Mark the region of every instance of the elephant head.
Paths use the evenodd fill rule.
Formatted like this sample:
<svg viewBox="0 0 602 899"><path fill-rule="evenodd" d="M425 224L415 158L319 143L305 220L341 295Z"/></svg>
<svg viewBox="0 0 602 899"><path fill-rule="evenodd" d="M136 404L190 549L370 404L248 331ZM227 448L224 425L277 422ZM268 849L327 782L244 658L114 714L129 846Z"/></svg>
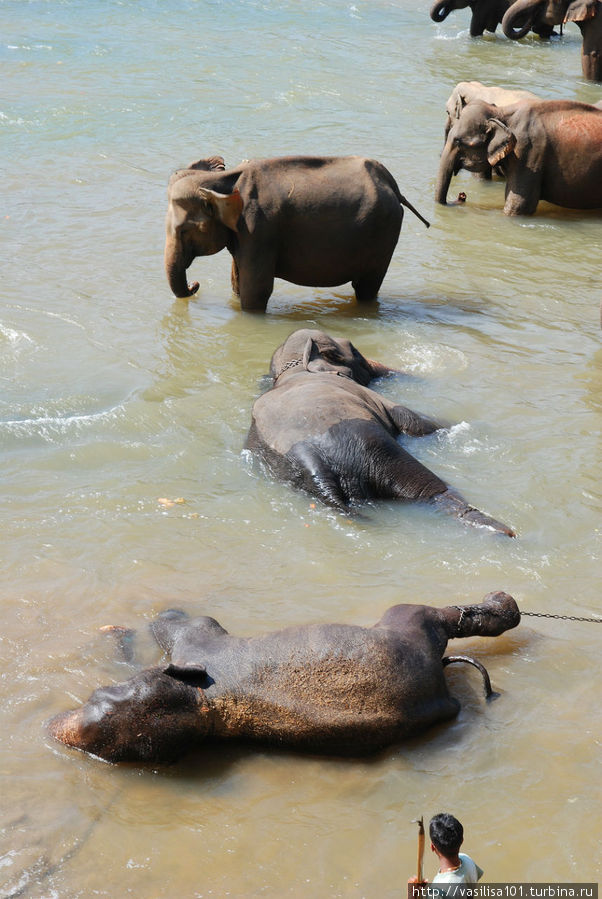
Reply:
<svg viewBox="0 0 602 899"><path fill-rule="evenodd" d="M485 173L495 166L499 166L514 149L516 145L516 136L503 120L503 113L499 108L480 101L475 101L464 107L459 117L451 127L441 157L436 188L436 201L442 205L446 204L451 177L463 169L477 173Z"/></svg>
<svg viewBox="0 0 602 899"><path fill-rule="evenodd" d="M332 372L351 379L366 387L372 379L388 374L395 370L364 357L349 340L334 338L319 330L301 329L292 333L287 339L273 354L270 365L270 373L274 381L289 370L300 366L309 372Z"/></svg>
<svg viewBox="0 0 602 899"><path fill-rule="evenodd" d="M81 708L56 715L48 725L50 734L60 742L110 761L146 761L158 758L170 761L181 755L181 745L195 746L200 743L209 729L207 721L208 713L202 689L194 685L192 674L187 675L187 681L167 673L171 669L151 668L139 673L126 682L95 690L87 701Z"/></svg>
<svg viewBox="0 0 602 899"><path fill-rule="evenodd" d="M198 282L188 285L185 271L196 257L215 254L225 247L232 233L237 231L237 224L243 207L242 198L236 188L225 193L207 186L201 172L223 172L225 167L222 157L214 157L191 164L188 169L176 172L170 180L168 187L168 209L166 221L165 268L169 284L176 297L189 297L198 290Z"/></svg>

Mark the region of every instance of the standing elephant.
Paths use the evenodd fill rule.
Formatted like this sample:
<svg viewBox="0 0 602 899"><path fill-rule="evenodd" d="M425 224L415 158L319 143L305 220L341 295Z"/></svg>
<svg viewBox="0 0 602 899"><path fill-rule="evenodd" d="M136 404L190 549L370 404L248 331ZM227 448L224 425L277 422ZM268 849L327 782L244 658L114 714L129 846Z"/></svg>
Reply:
<svg viewBox="0 0 602 899"><path fill-rule="evenodd" d="M466 523L514 536L514 531L469 505L437 476L411 456L397 441L398 435L424 436L444 426L405 407L392 402L367 387L371 379L387 372L387 367L367 359L348 341L333 338L323 332L303 329L292 333L273 355L271 365L273 387L255 401L246 446L264 462L274 475L308 492L335 509L347 512L351 504L369 499L394 499L433 502Z"/></svg>
<svg viewBox="0 0 602 899"><path fill-rule="evenodd" d="M438 23L444 21L452 11L470 7L472 15L470 26L470 35L474 37L482 35L484 31L495 32L498 24L499 25L513 0L437 0L431 9L430 14L432 20ZM549 37L553 32L553 28L544 23L540 27L536 24L533 30L543 38Z"/></svg>
<svg viewBox="0 0 602 899"><path fill-rule="evenodd" d="M392 606L373 628L340 624L321 624L291 627L252 638L233 637L211 617L191 618L174 609L161 614L151 625L155 638L171 661L142 671L124 683L96 690L81 708L55 716L49 723L50 734L60 742L111 762L171 762L208 742L235 739L345 755L359 755L372 752L456 716L460 703L449 694L443 667L451 661L469 661L486 673L480 664L464 657L443 657L449 639L473 636L496 636L518 625L521 615L512 596L498 592L488 594L480 605L437 607L407 604Z"/></svg>
<svg viewBox="0 0 602 899"><path fill-rule="evenodd" d="M475 101L464 108L450 131L441 157L436 189L436 201L445 205L451 178L463 168L472 172L481 172L492 166L498 167L506 179L506 196L504 211L506 215L529 215L534 213L540 199L565 207L579 209L602 208L602 111L592 106L572 101L539 101L525 102L501 109L481 101Z"/></svg>
<svg viewBox="0 0 602 899"><path fill-rule="evenodd" d="M512 39L521 39L530 29L570 22L577 24L582 34L582 71L585 78L592 81L602 82L602 0L525 0L518 0L509 7L502 20L502 27L505 35Z"/></svg>
<svg viewBox="0 0 602 899"><path fill-rule="evenodd" d="M428 223L401 194L393 176L379 161L358 157L296 157L254 160L227 171L221 156L199 161L173 175L168 186L168 210L166 224L165 265L169 285L176 297L188 297L198 290L198 282L189 287L185 273L195 257L214 254L226 247L233 257L232 285L243 310L265 311L276 277L305 286L335 286L351 281L359 302L375 300L398 240L403 218L403 205L416 214L428 228Z"/></svg>

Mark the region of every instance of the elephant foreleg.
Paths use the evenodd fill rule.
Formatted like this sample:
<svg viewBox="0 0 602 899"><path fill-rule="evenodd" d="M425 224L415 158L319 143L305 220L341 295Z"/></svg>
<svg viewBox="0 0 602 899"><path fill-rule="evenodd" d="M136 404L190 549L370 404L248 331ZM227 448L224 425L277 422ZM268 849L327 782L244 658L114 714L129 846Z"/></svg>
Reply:
<svg viewBox="0 0 602 899"><path fill-rule="evenodd" d="M528 170L526 164L523 168L516 167L507 177L505 196L504 215L530 215L534 214L541 196L541 183L542 179L541 172L534 170Z"/></svg>
<svg viewBox="0 0 602 899"><path fill-rule="evenodd" d="M445 668L448 664L461 663L466 663L471 665L478 669L481 673L483 680L486 698L489 699L497 698L500 694L493 692L489 675L485 667L478 661L466 656L447 656L442 659L442 663Z"/></svg>
<svg viewBox="0 0 602 899"><path fill-rule="evenodd" d="M393 422L400 432L412 436L424 436L446 427L447 426L401 405L396 405L388 409L389 414Z"/></svg>
<svg viewBox="0 0 602 899"><path fill-rule="evenodd" d="M233 293L240 298L239 275L238 266L235 259L233 257L231 268L231 284Z"/></svg>
<svg viewBox="0 0 602 899"><path fill-rule="evenodd" d="M134 630L122 626L114 625L105 625L100 628L101 633L110 635L115 641L117 649L118 660L132 666L136 665L136 658L134 642L135 634Z"/></svg>
<svg viewBox="0 0 602 899"><path fill-rule="evenodd" d="M275 260L271 258L263 258L260 249L249 257L249 253L245 254L240 253L236 258L238 292L242 310L247 311L265 312L270 297L273 291L275 272Z"/></svg>
<svg viewBox="0 0 602 899"><path fill-rule="evenodd" d="M598 2L598 10L594 16L582 22L577 22L583 37L581 57L583 76L590 81L602 82L602 7Z"/></svg>

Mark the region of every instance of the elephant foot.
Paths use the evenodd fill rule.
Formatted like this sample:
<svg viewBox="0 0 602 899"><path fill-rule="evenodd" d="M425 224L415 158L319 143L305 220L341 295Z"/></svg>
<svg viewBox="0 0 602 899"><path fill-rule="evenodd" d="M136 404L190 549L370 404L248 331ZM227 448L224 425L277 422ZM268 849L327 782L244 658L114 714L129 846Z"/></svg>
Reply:
<svg viewBox="0 0 602 899"><path fill-rule="evenodd" d="M115 637L120 661L124 661L128 664L133 664L135 659L134 648L134 643L135 631L126 627L115 625L105 625L100 628L100 632Z"/></svg>
<svg viewBox="0 0 602 899"><path fill-rule="evenodd" d="M496 692L492 689L489 675L485 667L478 661L466 656L457 655L459 656L447 656L442 659L442 663L445 668L448 664L461 663L466 663L471 665L478 669L482 674L486 698L489 701L498 698L500 694Z"/></svg>
<svg viewBox="0 0 602 899"><path fill-rule="evenodd" d="M448 489L444 492L433 497L433 501L440 505L446 513L453 515L462 521L472 526L486 528L505 535L509 537L516 537L516 532L511 528L468 504L461 496Z"/></svg>

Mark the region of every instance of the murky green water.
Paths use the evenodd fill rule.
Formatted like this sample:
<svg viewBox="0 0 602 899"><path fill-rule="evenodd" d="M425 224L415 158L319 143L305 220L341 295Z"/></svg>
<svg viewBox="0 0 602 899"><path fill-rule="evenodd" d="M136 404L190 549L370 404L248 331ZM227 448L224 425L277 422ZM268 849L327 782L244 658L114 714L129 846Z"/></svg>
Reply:
<svg viewBox="0 0 602 899"><path fill-rule="evenodd" d="M156 612L171 604L212 615L241 636L294 623L335 620L371 625L395 601L473 602L494 588L513 592L523 610L578 616L600 615L602 363L599 326L601 218L542 206L533 219L504 218L502 183L481 184L463 172L451 186L468 194L466 207L436 208L433 197L447 95L459 79L528 88L547 98L600 99L602 89L580 79L580 32L570 25L562 42L469 40L465 13L434 26L426 5L400 2L156 2L152 1L0 2L2 214L3 273L0 297L0 444L2 448L1 809L1 895L44 897L395 897L415 868L415 817L449 809L465 822L469 850L493 881L595 881L599 878L600 626L531 618L499 641L463 641L487 665L501 699L486 707L474 671L449 673L464 708L456 721L370 761L345 761L227 748L209 751L167 771L109 766L52 744L43 731L47 717L86 698L95 686L128 676L97 629L108 622L140 627L145 658L155 659L144 626ZM407 197L433 222L429 232L409 213L377 307L357 307L349 287L318 291L278 282L265 317L242 315L230 291L227 254L193 263L202 292L189 304L172 300L161 268L166 181L173 168L218 152L228 160L298 153L375 155L391 169ZM420 507L373 506L362 521L347 521L264 477L241 452L255 398L273 350L290 331L309 325L350 337L364 353L410 372L381 386L388 395L453 424L449 431L409 444L416 454L476 505L517 528L518 541L497 540ZM159 498L186 500L168 507Z"/></svg>

